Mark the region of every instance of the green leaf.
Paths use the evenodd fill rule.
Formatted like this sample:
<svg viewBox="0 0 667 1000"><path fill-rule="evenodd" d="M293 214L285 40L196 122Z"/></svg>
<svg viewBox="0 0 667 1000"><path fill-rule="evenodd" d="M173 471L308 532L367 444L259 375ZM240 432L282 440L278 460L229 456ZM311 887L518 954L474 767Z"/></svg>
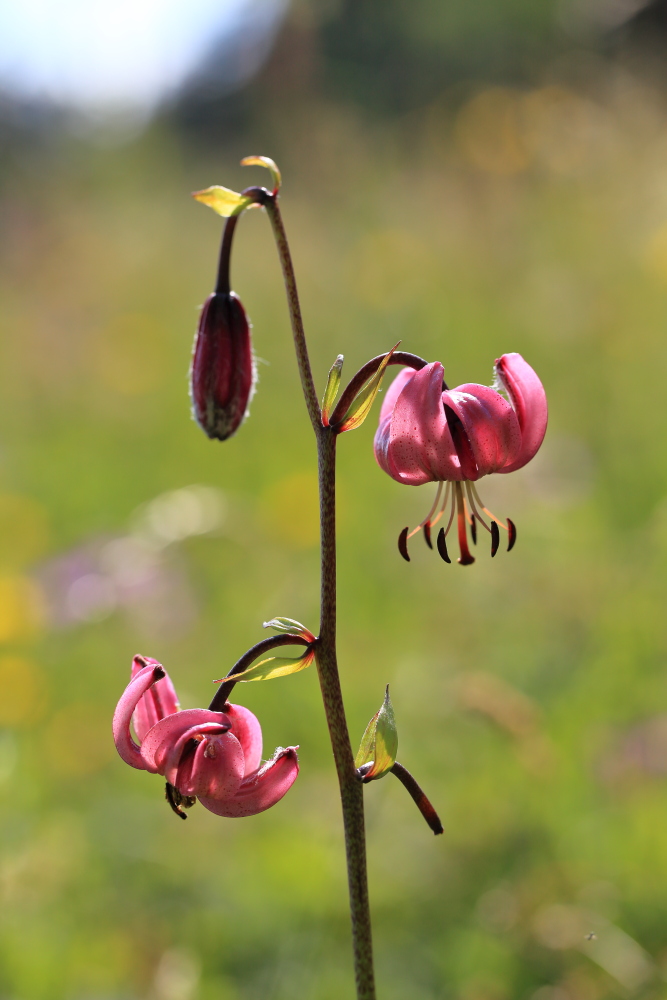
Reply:
<svg viewBox="0 0 667 1000"><path fill-rule="evenodd" d="M324 426L329 426L329 417L337 396L340 384L343 362L343 355L339 355L330 370L323 398L321 411L322 415L322 422Z"/></svg>
<svg viewBox="0 0 667 1000"><path fill-rule="evenodd" d="M396 760L398 742L398 738L392 703L389 694L389 686L387 685L384 701L380 709L370 721L363 735L355 761L356 769L372 762L372 766L364 776L366 781L376 780L384 776L393 766Z"/></svg>
<svg viewBox="0 0 667 1000"><path fill-rule="evenodd" d="M369 414L376 396L378 392L386 369L393 354L399 346L398 342L385 357L376 372L365 384L356 395L343 419L337 429L340 433L355 429L361 425Z"/></svg>
<svg viewBox="0 0 667 1000"><path fill-rule="evenodd" d="M238 214L250 205L254 204L253 199L219 185L215 185L200 191L194 192L192 196L198 201L206 205L222 217L229 217Z"/></svg>
<svg viewBox="0 0 667 1000"><path fill-rule="evenodd" d="M220 679L246 682L267 680L295 673L307 668L314 661L314 653L311 649L298 658L270 657L260 661L241 673Z"/></svg>
<svg viewBox="0 0 667 1000"><path fill-rule="evenodd" d="M306 642L311 643L315 641L315 635L303 625L297 621L286 617L277 617L269 621L262 624L264 628L272 628L280 633L301 636Z"/></svg>
<svg viewBox="0 0 667 1000"><path fill-rule="evenodd" d="M273 194L277 194L281 185L281 174L279 169L273 160L265 156L254 155L246 157L240 161L243 166L257 165L267 168L271 173L273 185Z"/></svg>

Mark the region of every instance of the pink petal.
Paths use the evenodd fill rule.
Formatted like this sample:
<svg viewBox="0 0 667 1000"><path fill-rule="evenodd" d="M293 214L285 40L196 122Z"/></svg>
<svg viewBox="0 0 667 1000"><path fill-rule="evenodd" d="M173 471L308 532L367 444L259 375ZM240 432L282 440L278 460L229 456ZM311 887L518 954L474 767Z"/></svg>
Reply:
<svg viewBox="0 0 667 1000"><path fill-rule="evenodd" d="M167 716L161 720L149 731L141 745L141 754L147 769L155 773L162 773L168 754L183 734L193 728L203 732L207 731L206 727L212 724L216 727L216 732L229 729L232 722L225 714L202 709L189 709Z"/></svg>
<svg viewBox="0 0 667 1000"><path fill-rule="evenodd" d="M419 485L431 481L463 479L458 457L448 428L442 401L443 366L437 361L415 373L406 383L394 405L389 426L378 433L380 440L376 436L376 458L383 469L397 481L410 485Z"/></svg>
<svg viewBox="0 0 667 1000"><path fill-rule="evenodd" d="M126 688L118 703L113 720L113 736L117 751L123 760L131 766L140 769L145 769L153 773L157 770L155 766L145 760L141 750L134 741L130 733L130 722L137 704L153 684L164 676L164 669L154 661L137 672Z"/></svg>
<svg viewBox="0 0 667 1000"><path fill-rule="evenodd" d="M381 408L378 427L374 440L374 452L376 460L382 469L393 477L393 472L389 466L387 452L390 441L391 418L396 401L405 386L415 374L414 368L403 368L394 380L385 394Z"/></svg>
<svg viewBox="0 0 667 1000"><path fill-rule="evenodd" d="M262 752L262 731L259 721L251 711L243 706L232 704L228 705L227 714L232 724L231 732L239 742L243 750L245 762L244 778L258 770L261 762Z"/></svg>
<svg viewBox="0 0 667 1000"><path fill-rule="evenodd" d="M219 799L233 796L238 791L244 776L244 755L240 744L236 738L229 733L214 735L214 725L209 724L210 729L206 735L207 726L193 727L181 736L169 753L162 772L167 780L185 795L204 795ZM204 735L204 739L197 741L195 749L188 745L196 735Z"/></svg>
<svg viewBox="0 0 667 1000"><path fill-rule="evenodd" d="M547 428L548 411L546 395L540 380L535 372L517 352L504 355L494 363L498 377L509 396L517 417L521 431L521 446L517 455L504 467L497 471L504 473L512 472L522 467L533 458L542 443Z"/></svg>
<svg viewBox="0 0 667 1000"><path fill-rule="evenodd" d="M169 675L165 672L164 676L152 686L140 700L135 710L132 721L137 738L141 742L152 727L162 718L179 710L179 704L175 689ZM135 656L132 665L132 678L145 666L162 665L152 658Z"/></svg>
<svg viewBox="0 0 667 1000"><path fill-rule="evenodd" d="M487 474L501 470L509 462L514 460L521 447L521 433L516 414L507 401L494 389L477 384L464 384L453 390L442 393L442 400L464 477L469 480L476 480Z"/></svg>
<svg viewBox="0 0 667 1000"><path fill-rule="evenodd" d="M208 809L218 815L233 818L242 817L257 814L273 806L284 796L296 779L299 771L298 759L295 746L282 750L278 750L271 761L267 762L261 770L245 779L234 796L226 799L204 796L199 796L201 803Z"/></svg>

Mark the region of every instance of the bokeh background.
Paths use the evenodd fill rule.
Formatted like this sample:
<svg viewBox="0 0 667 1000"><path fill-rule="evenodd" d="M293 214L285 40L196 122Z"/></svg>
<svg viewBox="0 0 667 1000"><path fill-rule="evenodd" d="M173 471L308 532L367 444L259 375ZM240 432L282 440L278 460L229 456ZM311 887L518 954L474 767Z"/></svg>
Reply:
<svg viewBox="0 0 667 1000"><path fill-rule="evenodd" d="M239 225L232 280L253 321L260 380L249 421L224 445L208 441L190 417L186 377L198 306L211 290L222 222L188 197L198 187L265 182L260 170L237 166L249 152L274 156L284 173L283 208L297 269L319 392L338 352L348 374L393 343L445 364L449 382L490 381L494 357L519 350L541 375L550 400L550 427L540 455L524 470L480 484L488 505L518 523L518 546L489 560L484 539L474 567L446 566L416 538L409 566L397 555L396 536L427 513L433 490L403 488L379 471L371 454L375 417L340 442L340 663L353 740L358 740L389 682L399 726L399 758L420 780L443 817L445 835L434 839L398 782L390 777L367 788L368 838L379 991L382 1000L662 1000L667 994L667 692L665 612L667 545L667 124L664 4L608 0L530 3L415 0L312 0L288 6L267 2L198 10L174 23L202 29L182 63L154 61L149 83L137 72L141 19L122 12L117 26L84 27L121 70L109 85L101 48L82 77L54 17L39 45L39 5L26 5L30 30L3 33L1 133L0 416L0 998L18 1000L336 1000L353 994L344 865L335 779L314 671L236 691L263 723L267 756L276 745L300 744L302 775L277 808L247 821L223 821L197 806L183 824L164 803L162 780L123 766L110 741L110 717L136 651L164 661L187 708L207 704L219 678L277 614L318 626L318 563L314 446L296 376L278 264L265 216L251 211ZM75 82L31 75L26 52L41 69L62 54Z"/></svg>

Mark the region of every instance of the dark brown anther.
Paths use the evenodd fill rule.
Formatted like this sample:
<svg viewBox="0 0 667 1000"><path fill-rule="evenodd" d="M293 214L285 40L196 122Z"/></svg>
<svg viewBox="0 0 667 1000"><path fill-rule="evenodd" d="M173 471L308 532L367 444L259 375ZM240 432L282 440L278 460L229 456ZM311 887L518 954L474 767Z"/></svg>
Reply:
<svg viewBox="0 0 667 1000"><path fill-rule="evenodd" d="M430 550L433 548L431 537L431 527L430 522L426 522L422 527L424 538Z"/></svg>
<svg viewBox="0 0 667 1000"><path fill-rule="evenodd" d="M399 551L402 556L405 560L409 562L410 558L407 547L407 539L409 528L405 527L401 532L398 539L398 545Z"/></svg>
<svg viewBox="0 0 667 1000"><path fill-rule="evenodd" d="M507 551L509 552L513 548L516 541L517 534L516 527L510 518L506 518L508 527L508 542Z"/></svg>
<svg viewBox="0 0 667 1000"><path fill-rule="evenodd" d="M494 557L498 551L500 538L498 522L491 520L491 556Z"/></svg>
<svg viewBox="0 0 667 1000"><path fill-rule="evenodd" d="M477 537L476 520L475 515L471 515L471 521L470 526L471 536L473 544L477 545Z"/></svg>
<svg viewBox="0 0 667 1000"><path fill-rule="evenodd" d="M451 560L448 553L444 528L441 528L438 534L436 543L437 545L438 553L445 562L451 564Z"/></svg>
<svg viewBox="0 0 667 1000"><path fill-rule="evenodd" d="M179 807L182 805L186 808L190 808L196 801L194 797L184 796L174 786L167 782L165 788L165 797L174 813L184 820L187 819L187 814Z"/></svg>

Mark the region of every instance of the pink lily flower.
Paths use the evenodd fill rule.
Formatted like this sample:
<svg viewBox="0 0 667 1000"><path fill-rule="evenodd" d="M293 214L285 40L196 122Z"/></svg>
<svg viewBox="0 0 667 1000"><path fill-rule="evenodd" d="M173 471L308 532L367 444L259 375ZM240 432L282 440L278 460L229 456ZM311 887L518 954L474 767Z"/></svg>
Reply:
<svg viewBox="0 0 667 1000"><path fill-rule="evenodd" d="M483 505L475 486L477 480L490 473L508 473L521 468L533 458L542 443L547 425L547 403L544 389L537 375L518 353L509 353L495 361L495 387L467 383L450 390L443 381L444 367L437 361L417 371L407 367L400 372L386 393L374 442L375 457L381 468L397 481L409 485L438 482L435 501L426 518L411 533L406 527L399 537L399 551L408 562L407 539L422 528L427 543L431 548L431 529L445 514L448 520L437 536L437 548L443 559L450 562L445 540L456 514L461 565L469 565L475 561L468 548L467 529L476 543L476 522L480 523L491 535L491 555L495 555L499 545L499 526L508 532L508 552L516 541L516 528L508 517L505 524ZM505 391L507 399L498 390Z"/></svg>
<svg viewBox="0 0 667 1000"><path fill-rule="evenodd" d="M120 757L131 766L164 776L167 782L167 796L174 810L185 818L178 806L191 806L197 798L209 810L220 816L235 817L254 815L271 807L284 796L296 779L299 769L296 747L278 748L271 759L262 765L262 736L260 724L254 714L242 706L227 704L224 712L195 709L179 711L174 687L164 668L156 660L135 656L132 669L132 678L120 699L113 718L114 741ZM131 720L140 743L136 744L130 732Z"/></svg>

